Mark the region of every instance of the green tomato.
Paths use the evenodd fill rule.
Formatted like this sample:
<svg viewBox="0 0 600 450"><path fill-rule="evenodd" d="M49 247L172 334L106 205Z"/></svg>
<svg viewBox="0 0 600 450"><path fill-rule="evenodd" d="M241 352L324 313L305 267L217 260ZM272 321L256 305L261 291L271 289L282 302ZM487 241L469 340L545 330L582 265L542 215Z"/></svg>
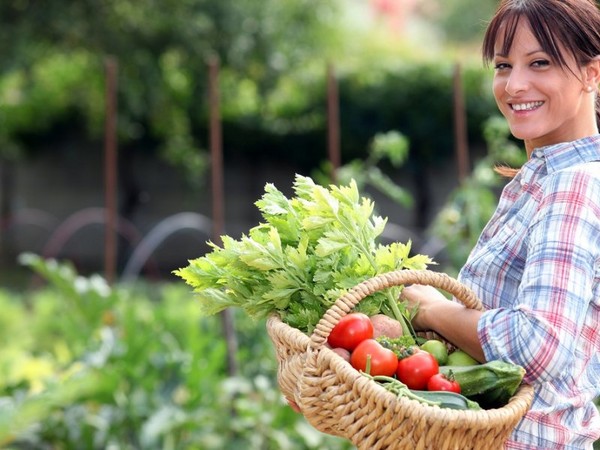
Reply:
<svg viewBox="0 0 600 450"><path fill-rule="evenodd" d="M480 363L464 351L457 349L449 354L447 360L446 365L453 366L451 365L458 366L469 366L476 365L480 364Z"/></svg>
<svg viewBox="0 0 600 450"><path fill-rule="evenodd" d="M442 341L434 339L430 339L423 343L420 348L434 356L437 361L439 365L446 365L448 357L448 351L446 345Z"/></svg>

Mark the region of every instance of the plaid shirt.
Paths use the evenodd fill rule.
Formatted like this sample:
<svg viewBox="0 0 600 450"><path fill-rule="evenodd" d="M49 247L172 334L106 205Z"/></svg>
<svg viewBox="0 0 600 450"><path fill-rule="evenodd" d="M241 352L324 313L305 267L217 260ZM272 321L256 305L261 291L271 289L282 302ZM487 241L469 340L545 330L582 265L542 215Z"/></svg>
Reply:
<svg viewBox="0 0 600 450"><path fill-rule="evenodd" d="M487 360L500 359L523 366L526 371L525 382L535 385L535 398L531 409L513 433L506 447L516 449L592 449L593 442L600 437L600 417L593 401L600 393L600 134L571 142L536 149L517 175L504 189L495 213L483 231L459 277L461 282L473 289L487 308L478 325L478 332Z"/></svg>

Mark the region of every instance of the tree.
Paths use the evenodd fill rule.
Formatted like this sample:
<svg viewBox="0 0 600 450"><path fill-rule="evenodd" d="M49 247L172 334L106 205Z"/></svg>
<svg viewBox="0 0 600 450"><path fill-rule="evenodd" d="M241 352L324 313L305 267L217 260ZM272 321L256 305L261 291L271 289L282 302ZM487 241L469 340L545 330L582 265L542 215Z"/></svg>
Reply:
<svg viewBox="0 0 600 450"><path fill-rule="evenodd" d="M437 0L438 5L436 9L436 19L439 23L447 40L453 43L459 44L472 43L479 43L482 39L487 21L491 18L498 4L498 0L454 0L450 2L443 0Z"/></svg>
<svg viewBox="0 0 600 450"><path fill-rule="evenodd" d="M103 58L108 55L116 56L119 66L119 141L125 146L159 150L172 163L187 167L196 180L203 167L203 129L206 116L206 61L215 56L221 61L224 77L235 82L229 82L225 101L235 102L246 101L245 107L258 107L260 97L269 91L282 73L326 52L328 42L335 44L335 20L337 1L327 0L315 3L308 0L183 0L109 0L101 2L90 0L66 1L4 0L0 5L0 51L5 56L0 62L0 96L4 101L0 119L10 118L0 128L0 155L14 155L25 134L51 126L60 118L83 117L91 134L98 137L103 120Z"/></svg>

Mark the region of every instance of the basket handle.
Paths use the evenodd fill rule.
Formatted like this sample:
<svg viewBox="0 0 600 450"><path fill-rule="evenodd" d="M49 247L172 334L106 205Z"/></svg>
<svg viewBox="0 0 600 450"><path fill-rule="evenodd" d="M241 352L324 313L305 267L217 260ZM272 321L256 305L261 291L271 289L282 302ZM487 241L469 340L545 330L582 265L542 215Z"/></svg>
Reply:
<svg viewBox="0 0 600 450"><path fill-rule="evenodd" d="M416 284L429 285L447 292L451 294L464 305L468 308L482 311L484 308L481 302L474 292L447 274L428 270L415 270L403 269L381 274L366 280L352 288L345 294L336 300L334 304L327 310L318 323L310 338L310 347L316 350L324 346L330 333L337 323L345 316L363 299L376 292L390 287L408 284Z"/></svg>

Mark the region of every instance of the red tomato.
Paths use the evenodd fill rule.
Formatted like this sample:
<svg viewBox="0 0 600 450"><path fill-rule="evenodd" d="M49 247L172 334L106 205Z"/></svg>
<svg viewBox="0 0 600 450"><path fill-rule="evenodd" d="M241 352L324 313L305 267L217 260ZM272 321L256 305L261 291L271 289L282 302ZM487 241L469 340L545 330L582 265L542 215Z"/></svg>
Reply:
<svg viewBox="0 0 600 450"><path fill-rule="evenodd" d="M461 393L461 388L458 382L454 378L451 374L448 376L442 373L437 373L430 378L427 384L427 390L432 391L448 391L457 393Z"/></svg>
<svg viewBox="0 0 600 450"><path fill-rule="evenodd" d="M429 353L422 350L417 350L414 354L399 360L396 374L397 378L409 388L416 390L425 390L428 382L431 377L439 372L439 366L434 356Z"/></svg>
<svg viewBox="0 0 600 450"><path fill-rule="evenodd" d="M374 339L366 339L359 344L352 353L350 359L350 364L356 369L367 373L367 361L370 360L370 369L368 373L374 376L378 375L393 376L396 372L398 361L396 354L391 350L384 347Z"/></svg>
<svg viewBox="0 0 600 450"><path fill-rule="evenodd" d="M328 344L333 348L344 348L350 351L354 350L360 342L373 337L373 326L371 320L366 314L360 313L350 313L341 319L331 332L328 338Z"/></svg>

